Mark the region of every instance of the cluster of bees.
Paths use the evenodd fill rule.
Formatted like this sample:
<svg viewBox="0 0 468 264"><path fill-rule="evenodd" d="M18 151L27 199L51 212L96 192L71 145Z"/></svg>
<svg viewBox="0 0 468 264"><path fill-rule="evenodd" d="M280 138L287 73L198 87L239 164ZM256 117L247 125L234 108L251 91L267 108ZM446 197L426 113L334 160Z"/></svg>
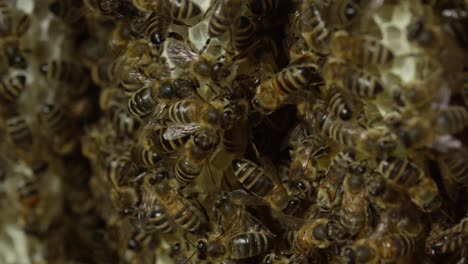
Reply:
<svg viewBox="0 0 468 264"><path fill-rule="evenodd" d="M467 262L468 238L468 155L466 129L468 125L468 2L463 0L360 1L356 0L52 0L41 3L0 0L0 51L2 77L0 87L0 130L5 139L1 144L0 169L3 231L0 237L2 263L362 263Z"/></svg>

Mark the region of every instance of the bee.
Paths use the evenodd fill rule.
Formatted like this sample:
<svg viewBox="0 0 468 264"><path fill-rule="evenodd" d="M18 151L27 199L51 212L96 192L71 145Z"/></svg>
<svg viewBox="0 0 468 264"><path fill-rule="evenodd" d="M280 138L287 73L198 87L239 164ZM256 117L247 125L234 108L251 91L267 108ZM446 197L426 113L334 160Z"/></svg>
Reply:
<svg viewBox="0 0 468 264"><path fill-rule="evenodd" d="M141 191L142 201L140 204L143 210L143 214L139 215L139 220L143 223L144 229L150 232L153 231L158 231L165 234L170 233L174 233L175 229L174 225L170 217L167 213L165 209L154 197L152 190L142 187L140 191Z"/></svg>
<svg viewBox="0 0 468 264"><path fill-rule="evenodd" d="M283 254L275 253L269 253L271 254L267 254L263 259L262 264L286 264L290 263L290 257Z"/></svg>
<svg viewBox="0 0 468 264"><path fill-rule="evenodd" d="M148 263L153 263L156 259L155 248L157 243L155 234L147 232L143 230L137 230L132 232L130 237L127 242L125 253L123 253L123 258L126 263L140 263L144 264Z"/></svg>
<svg viewBox="0 0 468 264"><path fill-rule="evenodd" d="M242 4L242 1L238 0L228 0L222 1L218 0L209 8L214 8L208 22L208 35L210 39L219 37L229 30L230 26L232 25L236 18Z"/></svg>
<svg viewBox="0 0 468 264"><path fill-rule="evenodd" d="M186 185L194 181L202 172L203 166L206 162L211 156L215 149L218 144L219 138L211 129L202 129L196 133L192 140L188 141L185 147L185 152L178 160L175 166L175 171L174 173L177 180L183 184Z"/></svg>
<svg viewBox="0 0 468 264"><path fill-rule="evenodd" d="M328 59L321 70L325 82L329 87L335 85L339 88L344 90L362 99L374 99L378 95L383 92L384 88L379 78L375 75L345 64L343 61L338 61L334 59Z"/></svg>
<svg viewBox="0 0 468 264"><path fill-rule="evenodd" d="M137 146L132 147L130 156L131 155L132 159L136 164L149 168L154 168L159 161L163 158L156 153L146 149L142 146L141 145L137 145Z"/></svg>
<svg viewBox="0 0 468 264"><path fill-rule="evenodd" d="M421 19L407 25L407 37L409 42L421 50L430 55L445 67L448 72L456 72L463 69L464 56L459 56L465 52L458 46L454 34L441 26L428 24Z"/></svg>
<svg viewBox="0 0 468 264"><path fill-rule="evenodd" d="M441 202L437 186L433 179L424 174L424 172L408 159L390 158L389 159L381 161L377 170L386 180L395 184L405 189L408 193L412 201L424 211L432 211L436 209L440 206Z"/></svg>
<svg viewBox="0 0 468 264"><path fill-rule="evenodd" d="M321 14L315 5L309 2L313 1L304 1L301 6L300 18L299 25L301 32L302 37L305 41L309 49L316 52L324 54L328 54L329 52L327 44L331 33L321 15Z"/></svg>
<svg viewBox="0 0 468 264"><path fill-rule="evenodd" d="M43 105L41 110L39 114L39 119L41 123L46 129L52 133L53 142L54 148L56 152L62 155L70 154L77 146L77 141L74 134L71 129L73 126L70 122L64 110L59 106L47 103Z"/></svg>
<svg viewBox="0 0 468 264"><path fill-rule="evenodd" d="M157 13L153 12L147 19L145 29L145 33L143 34L147 37L148 37L152 44L156 45L157 46L161 46L164 42L167 36L168 23L167 18L160 14L162 13Z"/></svg>
<svg viewBox="0 0 468 264"><path fill-rule="evenodd" d="M213 106L209 103L201 100L189 99L181 100L169 106L167 115L170 122L175 123L168 127L164 133L164 139L171 140L191 134L203 128L208 128L214 130L218 130L221 126L222 118L220 112Z"/></svg>
<svg viewBox="0 0 468 264"><path fill-rule="evenodd" d="M340 212L340 222L351 235L356 235L365 225L368 205L366 197L366 185L364 177L365 167L363 166L356 166L353 171L347 174L343 183L343 193L342 204Z"/></svg>
<svg viewBox="0 0 468 264"><path fill-rule="evenodd" d="M224 109L223 115L222 136L222 143L223 147L227 152L235 154L237 157L241 157L244 153L246 149L247 145L246 139L248 136L248 128L247 130L248 122L248 116L249 106L247 100L243 99L239 99L239 100L228 105Z"/></svg>
<svg viewBox="0 0 468 264"><path fill-rule="evenodd" d="M189 71L192 76L198 79L203 80L211 80L218 82L225 79L231 74L230 63L216 62L210 58L206 58L192 51L187 45L182 42L177 40L174 40L167 43L166 50L168 58L177 68ZM220 3L224 3L226 1L219 1Z"/></svg>
<svg viewBox="0 0 468 264"><path fill-rule="evenodd" d="M24 90L26 88L25 83L26 85L26 76L25 76L21 74L7 78L3 78L0 83L0 102L1 102L6 105L9 104L14 103Z"/></svg>
<svg viewBox="0 0 468 264"><path fill-rule="evenodd" d="M116 83L116 81L119 77L120 69L120 64L116 62L112 61L108 59L102 59L95 63L91 64L91 77L94 82L95 83L100 86L105 87Z"/></svg>
<svg viewBox="0 0 468 264"><path fill-rule="evenodd" d="M461 106L450 106L441 110L437 114L434 121L435 129L440 133L455 134L463 131L468 125L468 111L465 107Z"/></svg>
<svg viewBox="0 0 468 264"><path fill-rule="evenodd" d="M294 92L304 88L311 83L318 82L320 79L315 65L293 65L284 69L272 78L261 83L256 90L255 96L252 102L254 108L261 110L263 109L269 111L274 110L279 107L286 97L287 96Z"/></svg>
<svg viewBox="0 0 468 264"><path fill-rule="evenodd" d="M278 0L250 0L248 5L250 10L252 11L252 13L258 16L265 16L272 13L273 11L277 10L280 1Z"/></svg>
<svg viewBox="0 0 468 264"><path fill-rule="evenodd" d="M179 20L185 20L197 17L201 14L201 8L197 3L192 0L166 0L157 2L149 0L132 0L133 5L139 10L145 12L153 12L157 13L162 14L167 17Z"/></svg>
<svg viewBox="0 0 468 264"><path fill-rule="evenodd" d="M468 163L466 158L468 154L465 148L458 149L452 149L446 153L444 153L438 157L438 164L441 169L442 175L444 181L450 181L460 186L468 186Z"/></svg>
<svg viewBox="0 0 468 264"><path fill-rule="evenodd" d="M328 248L338 241L343 234L340 234L343 230L337 222L324 218L319 218L317 219L309 220L297 231L293 232L292 237L293 241L292 246L292 250L294 253L293 257L297 263L301 263L299 260L310 254L315 250Z"/></svg>
<svg viewBox="0 0 468 264"><path fill-rule="evenodd" d="M106 89L101 93L100 102L101 107L108 115L110 121L118 135L132 135L138 129L140 125L140 121L130 114L126 108L118 101L120 93L120 90L114 89Z"/></svg>
<svg viewBox="0 0 468 264"><path fill-rule="evenodd" d="M240 16L236 21L233 28L232 33L232 45L234 49L238 51L242 51L248 48L254 43L256 31L256 23L251 19L245 16Z"/></svg>
<svg viewBox="0 0 468 264"><path fill-rule="evenodd" d="M433 255L445 254L451 252L458 250L464 247L468 238L468 217L465 217L457 224L445 230L442 230L438 232L432 233L430 235L426 240L426 249Z"/></svg>
<svg viewBox="0 0 468 264"><path fill-rule="evenodd" d="M244 159L237 159L233 160L232 164L234 171L234 173L241 184L248 190L255 195L260 197L264 197L270 195L274 188L274 184L272 180L269 175L267 175L265 170L254 163L248 160Z"/></svg>
<svg viewBox="0 0 468 264"><path fill-rule="evenodd" d="M218 261L226 259L230 259L235 260L244 259L260 255L268 251L272 247L273 240L272 242L273 235L267 230L258 225L251 227L244 231L240 231L232 230L235 225L231 225L229 230L213 239L205 240L206 239L200 240L196 243L197 253L198 260L205 260Z"/></svg>
<svg viewBox="0 0 468 264"><path fill-rule="evenodd" d="M28 30L30 26L31 18L28 14L16 14L13 18L13 10L4 0L0 5L0 10L2 17L2 21L0 24L0 35L2 35L2 40L0 43L0 56L3 63L11 67L19 69L26 69L27 65L27 62L24 56L25 49L21 40L21 38ZM18 19L14 18L18 17Z"/></svg>
<svg viewBox="0 0 468 264"><path fill-rule="evenodd" d="M73 95L79 95L85 92L88 88L90 84L90 79L86 76L88 76L84 67L69 61L59 60L51 60L47 62L40 65L40 72L45 76L48 81L55 81L71 85L75 88L70 91Z"/></svg>
<svg viewBox="0 0 468 264"><path fill-rule="evenodd" d="M369 195L369 200L377 207L382 210L400 209L404 203L405 194L403 193L393 185L385 180L379 173L375 173L368 178L370 178L367 183L367 191Z"/></svg>
<svg viewBox="0 0 468 264"><path fill-rule="evenodd" d="M144 184L148 189L153 191L155 197L159 203L164 206L167 214L178 224L186 230L190 232L195 233L202 231L204 229L205 219L199 209L187 199L181 196L171 187L167 181L169 174L166 170L162 170L155 173L147 173Z"/></svg>
<svg viewBox="0 0 468 264"><path fill-rule="evenodd" d="M301 141L298 145L291 153L291 163L289 169L289 181L295 182L301 179L306 179L312 183L316 187L322 178L322 174L319 167L318 162L319 159L329 154L330 148L328 147L324 147L316 148L315 139L310 137Z"/></svg>
<svg viewBox="0 0 468 264"><path fill-rule="evenodd" d="M371 37L351 34L343 30L332 33L329 46L331 53L336 57L353 63L357 65L382 65L390 63L394 58L393 52L377 40Z"/></svg>
<svg viewBox="0 0 468 264"><path fill-rule="evenodd" d="M147 149L159 155L169 155L174 153L178 151L182 147L183 147L190 138L190 136L186 135L181 137L177 137L173 139L165 139L164 135L168 127L161 127L153 128L150 126L145 126L140 136L140 141L143 146Z"/></svg>
<svg viewBox="0 0 468 264"><path fill-rule="evenodd" d="M370 238L365 238L358 240L350 247L345 247L342 252L344 256L354 263L378 263L382 261L394 262L399 260L401 257L408 256L415 250L415 240L414 238L403 233L392 233L392 234L377 236Z"/></svg>
<svg viewBox="0 0 468 264"><path fill-rule="evenodd" d="M324 19L326 19L329 24L329 27L334 28L346 28L352 26L362 15L360 11L361 10L360 5L360 1L356 0L345 0L341 1L333 2L333 4L328 4L328 8L323 9L323 13Z"/></svg>
<svg viewBox="0 0 468 264"><path fill-rule="evenodd" d="M8 117L6 121L6 131L14 145L21 149L30 149L34 144L34 138L32 130L28 121L24 117L17 113L14 113Z"/></svg>
<svg viewBox="0 0 468 264"><path fill-rule="evenodd" d="M39 187L39 182L37 178L33 177L28 177L24 175L19 182L17 189L20 203L27 208L34 208L37 206L41 199L41 193Z"/></svg>
<svg viewBox="0 0 468 264"><path fill-rule="evenodd" d="M350 102L346 97L340 90L335 87L329 87L327 92L328 106L330 112L335 116L340 118L341 120L346 121L352 119L353 115L353 110L351 106Z"/></svg>
<svg viewBox="0 0 468 264"><path fill-rule="evenodd" d="M276 177L275 183L272 178L278 176L272 171L268 172L261 167L250 161L245 159L234 159L232 162L235 176L245 189L255 196L253 196L242 190L233 191L230 194L238 205L269 205L274 213L280 213L282 218L285 216L294 214L299 208L300 203L299 199L288 194L285 189Z"/></svg>
<svg viewBox="0 0 468 264"><path fill-rule="evenodd" d="M117 18L125 17L132 18L136 17L140 14L137 8L129 2L125 1L109 0L85 0L84 3L87 8L92 11L98 12L103 15L110 16Z"/></svg>
<svg viewBox="0 0 468 264"><path fill-rule="evenodd" d="M152 113L160 114L165 108L168 102L172 101L175 97L174 87L167 83L163 82L161 83L157 83L150 87L146 87L142 88L133 94L132 96L128 101L128 109L129 113L136 117L144 118L148 116Z"/></svg>
<svg viewBox="0 0 468 264"><path fill-rule="evenodd" d="M340 204L341 206L342 196L342 187L343 181L347 173L347 169L353 161L349 153L343 152L339 152L335 157L329 167L324 179L320 183L317 194L317 201L320 211L326 212L335 211Z"/></svg>

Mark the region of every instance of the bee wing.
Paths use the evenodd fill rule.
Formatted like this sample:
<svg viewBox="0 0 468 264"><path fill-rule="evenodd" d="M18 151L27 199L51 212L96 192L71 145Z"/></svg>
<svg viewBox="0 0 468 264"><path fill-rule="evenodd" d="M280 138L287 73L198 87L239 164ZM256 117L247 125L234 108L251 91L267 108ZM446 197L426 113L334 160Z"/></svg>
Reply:
<svg viewBox="0 0 468 264"><path fill-rule="evenodd" d="M228 199L234 204L238 205L249 206L263 206L268 205L266 201L261 198L255 196L246 192L245 190L241 189L230 192L230 193L227 194Z"/></svg>
<svg viewBox="0 0 468 264"><path fill-rule="evenodd" d="M200 56L196 53L190 50L183 42L177 41L172 41L167 44L167 54L169 58L169 59L176 67L181 68L187 68L187 65L192 61L199 59Z"/></svg>
<svg viewBox="0 0 468 264"><path fill-rule="evenodd" d="M198 123L191 123L187 124L175 124L168 127L165 131L163 135L164 139L169 140L173 140L189 135L193 134L193 133L202 128L202 126Z"/></svg>

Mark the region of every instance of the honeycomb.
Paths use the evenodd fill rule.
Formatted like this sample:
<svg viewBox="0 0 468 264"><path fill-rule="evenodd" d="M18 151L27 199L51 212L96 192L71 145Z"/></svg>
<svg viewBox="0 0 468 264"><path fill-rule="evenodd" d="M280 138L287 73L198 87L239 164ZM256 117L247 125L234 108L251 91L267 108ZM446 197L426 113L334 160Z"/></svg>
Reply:
<svg viewBox="0 0 468 264"><path fill-rule="evenodd" d="M407 1L305 0L0 0L0 135L0 207L0 263L24 264L33 263L364 263L465 263L468 240L468 162L467 138L468 114L468 2L463 0L444 1L412 0Z"/></svg>

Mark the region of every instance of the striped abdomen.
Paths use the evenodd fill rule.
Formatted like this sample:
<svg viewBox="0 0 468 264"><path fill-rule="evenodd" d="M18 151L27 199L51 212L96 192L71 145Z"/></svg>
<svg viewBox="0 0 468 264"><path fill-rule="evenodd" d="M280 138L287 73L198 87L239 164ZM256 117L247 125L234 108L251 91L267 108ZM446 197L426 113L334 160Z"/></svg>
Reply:
<svg viewBox="0 0 468 264"><path fill-rule="evenodd" d="M254 194L258 196L263 197L270 193L273 188L273 183L272 181L262 168L258 166L252 162L247 160L235 160L232 162L234 173L241 184L248 190Z"/></svg>
<svg viewBox="0 0 468 264"><path fill-rule="evenodd" d="M243 2L239 0L225 0L223 1L218 1L212 14L209 21L208 28L208 36L211 38L219 37L227 31L233 23L238 11L240 10L240 6Z"/></svg>
<svg viewBox="0 0 468 264"><path fill-rule="evenodd" d="M272 245L272 241L270 236L268 236L266 232L256 231L252 232L248 232L239 234L231 238L229 245L231 253L229 257L232 259L243 259L248 258L262 254L266 252L270 249Z"/></svg>
<svg viewBox="0 0 468 264"><path fill-rule="evenodd" d="M384 178L400 186L408 188L418 185L420 182L422 177L424 177L423 172L407 159L390 159L392 160L382 161L377 169L381 172Z"/></svg>
<svg viewBox="0 0 468 264"><path fill-rule="evenodd" d="M233 40L233 45L234 49L239 51L243 50L247 48L253 43L255 36L256 25L252 20L245 16L241 16L236 22L235 26L233 30L233 36L232 34Z"/></svg>
<svg viewBox="0 0 468 264"><path fill-rule="evenodd" d="M200 163L193 160L186 154L181 157L177 162L175 166L175 176L178 181L184 184L188 184L192 182L201 174L203 167Z"/></svg>
<svg viewBox="0 0 468 264"><path fill-rule="evenodd" d="M295 91L302 89L312 82L311 81L317 77L315 73L315 68L306 66L292 66L283 70L272 78L272 86L275 91L282 96L285 96Z"/></svg>
<svg viewBox="0 0 468 264"><path fill-rule="evenodd" d="M198 16L201 14L201 9L198 4L197 4L191 0L171 0L171 14L173 18L181 20L188 19Z"/></svg>
<svg viewBox="0 0 468 264"><path fill-rule="evenodd" d="M374 98L383 91L383 87L379 79L375 76L360 70L350 69L346 72L346 76L342 76L343 80L344 88L348 90L353 94L361 98L366 99L372 99ZM341 67L346 67L345 65Z"/></svg>
<svg viewBox="0 0 468 264"><path fill-rule="evenodd" d="M180 149L180 147L184 146L187 141L188 141L190 137L188 136L177 138L173 140L166 140L164 137L164 132L166 128L162 127L163 128L158 128L154 133L154 137L153 137L149 140L153 141L151 143L152 149L155 153L162 154L170 154L175 152Z"/></svg>

